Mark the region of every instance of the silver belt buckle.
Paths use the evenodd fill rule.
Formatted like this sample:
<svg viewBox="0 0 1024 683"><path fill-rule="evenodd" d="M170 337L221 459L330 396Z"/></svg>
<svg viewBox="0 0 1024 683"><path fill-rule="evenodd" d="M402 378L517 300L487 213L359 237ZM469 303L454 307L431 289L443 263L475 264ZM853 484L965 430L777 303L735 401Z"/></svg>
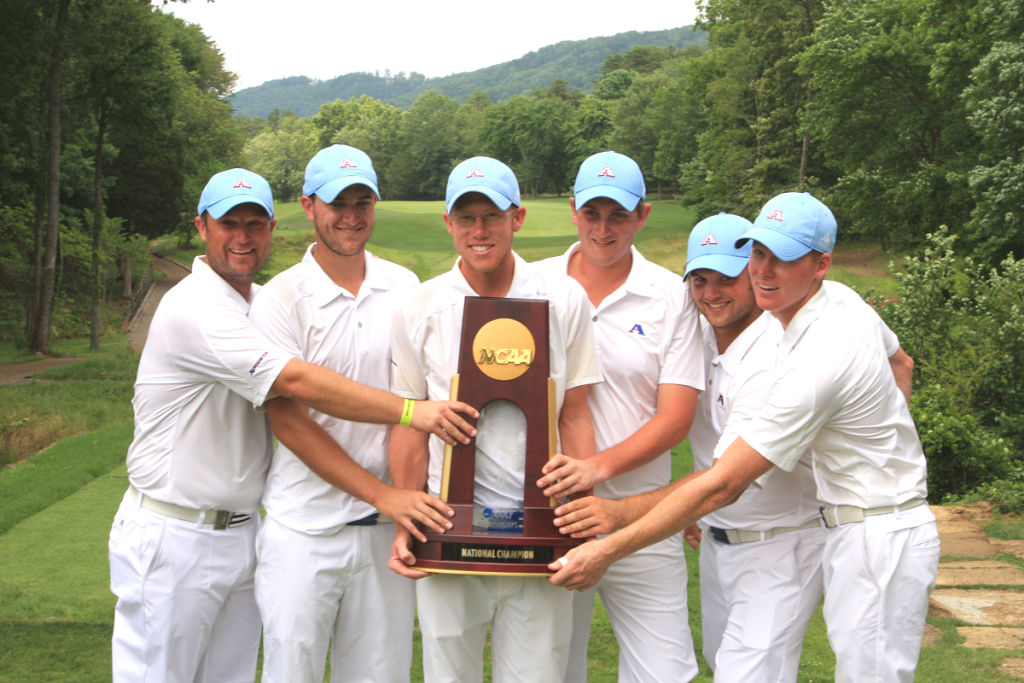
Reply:
<svg viewBox="0 0 1024 683"><path fill-rule="evenodd" d="M232 515L231 511L221 510L217 510L216 519L214 525L214 530L223 530L227 529L231 521Z"/></svg>
<svg viewBox="0 0 1024 683"><path fill-rule="evenodd" d="M820 512L825 524L826 528L835 528L839 526L838 511L838 507L821 507Z"/></svg>

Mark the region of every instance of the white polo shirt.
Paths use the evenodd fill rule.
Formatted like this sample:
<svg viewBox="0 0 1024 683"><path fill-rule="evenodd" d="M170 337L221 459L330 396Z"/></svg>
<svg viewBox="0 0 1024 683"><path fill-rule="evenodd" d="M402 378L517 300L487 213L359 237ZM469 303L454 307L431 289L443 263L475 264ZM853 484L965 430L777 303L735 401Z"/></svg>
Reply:
<svg viewBox="0 0 1024 683"><path fill-rule="evenodd" d="M365 253L365 277L356 295L334 283L312 256L316 245L309 246L301 262L272 279L254 300L249 318L270 340L288 353L310 363L318 364L361 384L388 391L390 378L390 325L399 300L409 295L419 282L417 277L405 268ZM279 443L272 462L262 502L269 516L282 525L310 534L332 533L348 522L359 520L375 512L374 507L326 483L285 446ZM308 414L322 426L356 463L384 482L390 483L387 453L389 426L343 421L311 409Z"/></svg>
<svg viewBox="0 0 1024 683"><path fill-rule="evenodd" d="M133 402L135 417L134 440L126 456L130 482L143 494L156 500L199 510L219 509L251 513L258 509L271 454L271 431L265 416L253 408L262 404L278 375L291 357L258 332L247 317L249 303L206 264L204 257L196 257L191 274L164 295L152 321L138 371Z"/></svg>
<svg viewBox="0 0 1024 683"><path fill-rule="evenodd" d="M452 375L457 374L465 296L478 296L462 274L457 261L451 270L419 286L396 313L392 327L393 391L404 398L448 400ZM508 298L549 300L550 376L556 383L557 407L560 413L566 389L602 382L585 293L579 284L566 276L555 276L540 271L513 252L515 270ZM476 442L476 480L474 504L482 508L515 509L523 506L525 435L525 419L520 410L509 402L494 402L481 411ZM431 436L428 487L433 496L439 494L444 445L439 438Z"/></svg>
<svg viewBox="0 0 1024 683"><path fill-rule="evenodd" d="M782 327L768 314L764 313L741 333L723 353L719 354L714 328L702 319L705 359L708 374L707 389L700 397L690 436L695 472L712 467L716 447L721 439L722 450L735 439L736 430L757 415L767 402ZM766 480L764 487L750 486L736 502L704 517L703 524L720 528L766 530L778 527L797 527L818 516L821 503L817 499L810 454L806 452L791 472L776 472Z"/></svg>
<svg viewBox="0 0 1024 683"><path fill-rule="evenodd" d="M705 357L708 385L698 402L698 409L690 434L695 471L707 469L735 439L741 428L755 418L767 403L778 355L778 347L783 331L778 321L768 313L764 313L741 333L721 355L713 327L702 318ZM763 486L750 486L735 503L704 517L703 521L709 526L760 530L798 526L817 516L822 503L818 500L810 451L806 449L790 473L779 469L763 480ZM835 305L850 307L876 321L890 356L899 349L897 337L855 291L838 282L826 281L823 286Z"/></svg>
<svg viewBox="0 0 1024 683"><path fill-rule="evenodd" d="M808 445L812 450L818 496L828 505L851 505L866 508L899 504L927 494L925 457L904 395L897 388L888 360L889 353L879 325L860 308L831 299L829 289L824 287L797 312L781 336L778 361L767 404L759 415L738 432L753 449L784 470L791 471Z"/></svg>
<svg viewBox="0 0 1024 683"><path fill-rule="evenodd" d="M697 311L689 290L680 276L646 259L632 246L632 267L625 283L595 307L587 300L604 381L590 390L589 400L598 451L605 450L629 438L656 414L659 384L673 384L689 386L701 391L704 385L704 365ZM671 480L671 452L667 451L646 464L595 486L595 496L616 499L645 492L665 486ZM545 272L566 276L570 257L579 247L579 241L564 254L533 264Z"/></svg>

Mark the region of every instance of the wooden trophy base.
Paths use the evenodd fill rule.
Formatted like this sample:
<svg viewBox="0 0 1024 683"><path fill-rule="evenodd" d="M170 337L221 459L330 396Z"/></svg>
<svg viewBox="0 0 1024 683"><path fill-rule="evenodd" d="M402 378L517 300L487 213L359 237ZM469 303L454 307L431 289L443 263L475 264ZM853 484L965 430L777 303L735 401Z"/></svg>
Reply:
<svg viewBox="0 0 1024 683"><path fill-rule="evenodd" d="M427 539L427 543L413 542L413 551L416 558L414 569L435 573L499 575L508 576L551 576L554 572L547 566L562 557L571 549L581 544L581 540L559 534L553 523L555 510L550 507L524 509L524 526L528 523L544 528L550 528L555 534L549 537L524 537L519 534L497 532L485 533L473 533L471 525L473 505L449 504L455 512L452 529L443 534L432 533L420 527Z"/></svg>

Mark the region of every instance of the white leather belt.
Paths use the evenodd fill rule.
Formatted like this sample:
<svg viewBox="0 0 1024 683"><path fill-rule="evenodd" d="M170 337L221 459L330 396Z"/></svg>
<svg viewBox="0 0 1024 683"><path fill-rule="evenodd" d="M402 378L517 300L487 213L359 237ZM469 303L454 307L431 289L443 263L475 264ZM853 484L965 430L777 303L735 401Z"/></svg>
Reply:
<svg viewBox="0 0 1024 683"><path fill-rule="evenodd" d="M138 502L141 496L141 507L174 519L195 523L201 522L206 525L213 525L214 529L219 530L237 527L246 524L251 518L253 513L240 513L223 510L211 510L201 511L155 500L139 492L134 485L130 485L129 490L133 500Z"/></svg>
<svg viewBox="0 0 1024 683"><path fill-rule="evenodd" d="M764 531L745 529L725 529L714 527L709 527L712 537L718 542L731 545L768 540L779 535L822 526L820 518L814 518L803 525L796 527L778 527Z"/></svg>
<svg viewBox="0 0 1024 683"><path fill-rule="evenodd" d="M827 528L834 528L844 524L857 523L863 522L866 517L888 514L912 509L925 504L925 498L914 498L899 505L883 506L867 509L854 506L821 507L821 515Z"/></svg>

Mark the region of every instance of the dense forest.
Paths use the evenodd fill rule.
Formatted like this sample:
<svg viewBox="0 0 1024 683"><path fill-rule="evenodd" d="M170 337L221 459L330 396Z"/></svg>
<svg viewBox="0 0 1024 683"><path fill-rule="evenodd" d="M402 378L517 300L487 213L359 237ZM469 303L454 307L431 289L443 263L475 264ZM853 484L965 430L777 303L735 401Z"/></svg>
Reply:
<svg viewBox="0 0 1024 683"><path fill-rule="evenodd" d="M645 171L651 197L676 197L700 218L725 210L752 218L765 200L782 191L809 191L834 208L842 240L863 239L916 256L898 273L900 302L876 302L916 363L913 410L929 459L933 497L987 489L1024 510L1024 275L1024 153L1024 13L1019 0L703 0L699 24L707 45L636 45L605 56L588 84L578 71L543 72L542 86L501 91L427 89L403 107L366 94L322 104L312 117L274 109L266 117L232 116L233 75L224 70L223 56L199 29L163 13L145 0L1 0L0 55L5 66L0 82L0 337L46 353L51 335L97 336L119 321L101 305L135 270L151 237L176 233L187 242L200 189L213 172L241 164L267 177L279 201L298 197L307 160L332 142L355 145L374 158L384 199L441 199L451 166L469 156L488 153L513 166L527 195L568 193L579 161L597 151L611 148L634 157ZM545 64L544 49L523 58Z"/></svg>
<svg viewBox="0 0 1024 683"><path fill-rule="evenodd" d="M625 52L635 46L673 47L677 49L706 44L706 32L688 26L669 30L642 32L634 31L576 41L563 41L529 53L518 59L473 71L432 79L418 73L350 73L328 80L318 81L302 76L275 80L238 91L230 100L236 111L244 115L265 117L275 109L292 111L301 117L316 114L322 104L365 95L403 109L408 109L419 96L430 89L463 102L477 91L483 91L493 101L504 101L515 95L526 94L560 79L568 82L569 87L589 92L600 75L601 66L611 55Z"/></svg>

